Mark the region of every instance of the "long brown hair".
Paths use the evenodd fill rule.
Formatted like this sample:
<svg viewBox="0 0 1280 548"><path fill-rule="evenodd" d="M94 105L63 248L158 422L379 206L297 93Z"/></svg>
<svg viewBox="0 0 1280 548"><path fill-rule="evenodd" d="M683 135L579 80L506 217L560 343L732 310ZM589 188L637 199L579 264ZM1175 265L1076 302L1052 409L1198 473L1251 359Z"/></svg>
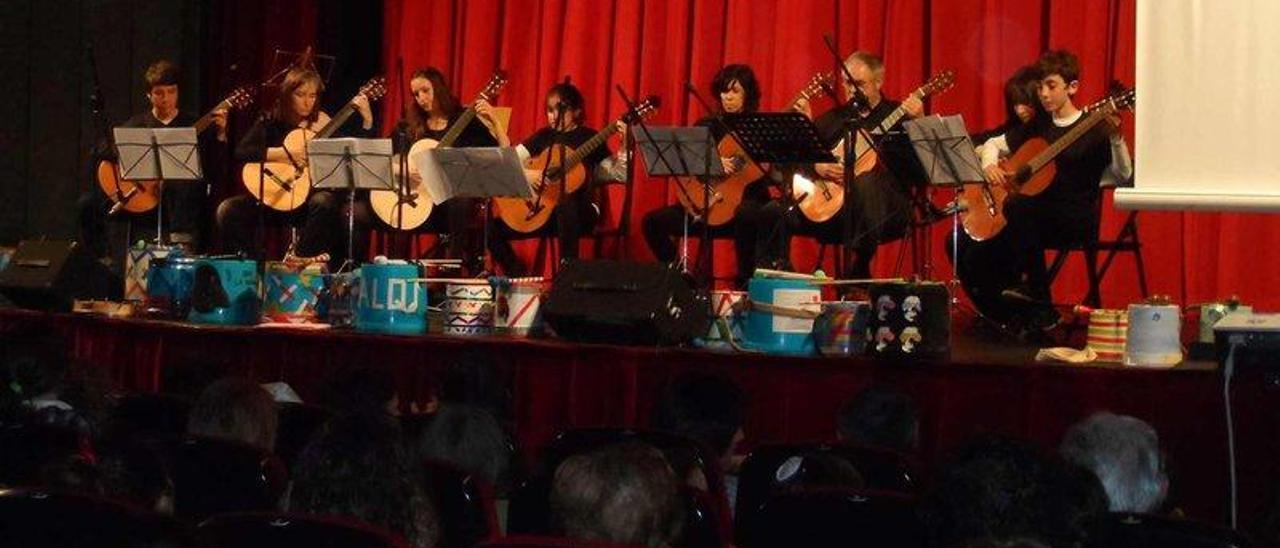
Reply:
<svg viewBox="0 0 1280 548"><path fill-rule="evenodd" d="M279 87L279 92L274 109L274 117L290 126L295 126L302 122L292 107L292 96L295 91L306 83L314 83L318 94L324 91L324 81L316 71L308 68L294 68L288 72ZM314 123L318 118L320 110L319 96L316 105L305 119L309 123Z"/></svg>
<svg viewBox="0 0 1280 548"><path fill-rule="evenodd" d="M436 107L448 118L452 118L462 109L459 102L446 83L443 73L434 67L428 67L414 71L410 78L410 82L415 79L425 79L430 82ZM429 113L420 107L412 93L404 104L403 120L411 138L415 140L422 138L427 129L426 125Z"/></svg>

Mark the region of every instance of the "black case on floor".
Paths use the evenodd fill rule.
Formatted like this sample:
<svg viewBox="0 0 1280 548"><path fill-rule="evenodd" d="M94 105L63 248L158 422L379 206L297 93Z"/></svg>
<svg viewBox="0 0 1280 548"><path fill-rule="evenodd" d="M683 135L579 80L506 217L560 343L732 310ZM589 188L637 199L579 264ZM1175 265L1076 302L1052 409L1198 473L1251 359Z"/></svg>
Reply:
<svg viewBox="0 0 1280 548"><path fill-rule="evenodd" d="M545 321L558 336L575 341L638 345L668 345L684 343L705 334L709 326L709 305L705 296L697 292L682 273L662 264L606 260L573 262L564 266L557 276L543 309Z"/></svg>
<svg viewBox="0 0 1280 548"><path fill-rule="evenodd" d="M919 283L893 283L875 284L870 287L872 314L869 324L869 338L866 353L872 356L921 359L947 359L950 354L950 302L947 287L940 283L923 282Z"/></svg>

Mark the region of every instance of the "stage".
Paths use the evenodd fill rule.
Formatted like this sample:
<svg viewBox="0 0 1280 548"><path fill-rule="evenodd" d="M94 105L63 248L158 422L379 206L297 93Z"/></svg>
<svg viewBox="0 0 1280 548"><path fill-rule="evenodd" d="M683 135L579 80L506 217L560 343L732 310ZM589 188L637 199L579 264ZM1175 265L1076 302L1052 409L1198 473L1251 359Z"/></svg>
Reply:
<svg viewBox="0 0 1280 548"><path fill-rule="evenodd" d="M674 348L620 347L494 336L469 338L433 334L413 337L374 336L346 331L304 331L284 329L208 327L169 322L0 310L0 328L32 323L58 330L72 340L76 356L104 369L119 388L132 391L159 391L174 370L189 362L217 363L262 382L282 381L290 384L305 400L314 397L323 378L338 367L355 364L389 368L398 380L403 406L427 398L441 370L459 359L488 361L513 378L512 418L521 449L529 459L561 428L600 426L644 426L660 386L671 377L690 370L716 371L733 377L749 395L747 444L832 439L839 405L871 382L887 383L916 397L922 412L920 456L926 470L965 438L980 432L1005 432L1028 438L1047 448L1055 447L1067 426L1096 410L1135 415L1155 426L1168 457L1172 503L1199 520L1224 523L1228 506L1228 468L1221 377L1214 363L1194 362L1163 370L1130 368L1114 365L1069 366L1034 363L1034 348L983 343L955 329L952 358L947 362L897 363L867 359L798 358ZM1270 504L1280 453L1274 392L1247 371L1238 378L1234 394L1241 494L1241 527L1248 527Z"/></svg>

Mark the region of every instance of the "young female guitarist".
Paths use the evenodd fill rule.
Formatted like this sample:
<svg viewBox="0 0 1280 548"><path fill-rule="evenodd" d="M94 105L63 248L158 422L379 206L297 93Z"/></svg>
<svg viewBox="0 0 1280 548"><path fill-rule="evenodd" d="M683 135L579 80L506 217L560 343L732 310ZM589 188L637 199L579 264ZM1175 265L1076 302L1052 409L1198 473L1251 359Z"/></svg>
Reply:
<svg viewBox="0 0 1280 548"><path fill-rule="evenodd" d="M198 249L206 194L206 183L194 181L175 182L164 187L164 197L158 196L159 189L156 183L137 185L118 179L115 148L104 140L96 148L93 155L99 167L99 182L104 192L94 191L81 197L78 204L81 240L99 257L107 255L108 231L106 221L108 211L122 211L135 214L150 212L162 198L168 241ZM149 109L123 122L120 127L155 128L194 126L198 121L193 115L179 111L179 70L171 61L161 59L152 63L144 73ZM226 142L227 109L231 106L229 97L200 120L202 128L211 125L217 131L201 134L201 158L218 158ZM129 221L134 227L134 239L154 232L155 222L153 215L132 215Z"/></svg>
<svg viewBox="0 0 1280 548"><path fill-rule="evenodd" d="M456 126L467 111L449 88L442 72L432 66L413 72L409 82L413 100L405 103L403 116L393 134L403 138L401 149L410 149L411 159L423 149L439 146L466 147L492 147L498 145L497 137L472 115L468 115L464 125ZM474 233L478 200L471 198L453 198L434 208L414 167L410 163L411 192L403 204L399 192L379 191L371 192L371 203L377 216L392 229L414 230L421 226L426 233L449 234L447 252L449 257L463 259L471 272L478 272L482 254L481 243Z"/></svg>
<svg viewBox="0 0 1280 548"><path fill-rule="evenodd" d="M900 147L886 146L882 141L880 166L858 175L852 189L843 189L845 198L852 200L854 257L843 276L855 278L869 278L871 260L880 241L903 235L908 225L911 208L908 185L924 178L916 173L919 169L908 143ZM884 97L881 91L885 65L876 55L860 51L852 53L843 63L853 78L852 82L842 72L836 76L842 80L847 102L817 118L815 124L825 142L834 147L842 140L845 120L852 120L868 132L894 130L904 114L912 118L923 113L923 103L913 94L900 103ZM760 261L785 267L789 265L790 233L815 236L820 242L836 244L844 242L845 210L841 208L823 221L817 222L798 212L770 204L758 218L763 256ZM858 159L847 159L843 162L813 165L814 174L826 180L843 181L844 169L856 169ZM796 109L810 115L809 102L801 99ZM890 127L881 128L882 124L891 118L895 120Z"/></svg>
<svg viewBox="0 0 1280 548"><path fill-rule="evenodd" d="M319 100L324 84L319 74L310 68L300 67L289 70L279 87L279 94L269 117L258 121L238 143L235 152L236 159L246 163L246 167L259 165L262 160L280 166L273 171L270 167L261 174L270 206L288 211L299 206L285 205L295 196L305 196L305 218L299 238L292 251L296 256L309 257L329 253L339 265L347 248L342 208L345 200L335 192L325 190L311 191L305 167L305 151L285 147L291 132L301 129L310 132L303 137L329 136L343 120L333 119L319 109ZM228 252L248 251L253 248L253 235L258 213L253 196L241 195L223 201L218 208L217 220ZM354 111L360 115L361 123L356 129L345 131L349 136L371 136L373 120L367 93L380 97L382 92L376 78L361 89L340 111L340 118L349 117ZM367 244L367 232L370 216L364 201L356 201L356 233L354 240L358 257ZM248 176L244 182L256 194L258 176ZM286 186L291 181L298 184Z"/></svg>
<svg viewBox="0 0 1280 548"><path fill-rule="evenodd" d="M611 156L606 143L609 136L620 131L623 135L625 151L626 125L621 121L599 132L583 125L585 114L584 98L576 87L566 82L553 86L546 95L545 103L548 126L537 131L516 148L526 167L526 177L539 196L532 200L504 198L494 199L499 216L490 223L489 249L495 261L507 276L523 276L528 268L520 262L511 244L510 239L533 237L549 232L553 226L558 238L561 258L574 259L579 256L579 238L591 230L600 215L600 210L595 197L595 182L602 180L626 180L625 156ZM476 104L477 115L494 128L492 107L485 100ZM498 129L497 136L500 146L511 146L505 130ZM575 174L579 168L576 161L585 169L585 181L577 182ZM563 175L557 167L562 160L569 166ZM551 166L544 181L543 172L549 161Z"/></svg>
<svg viewBox="0 0 1280 548"><path fill-rule="evenodd" d="M650 250L660 262L671 263L678 259L675 239L683 235L685 214L695 216L689 226L690 235L699 236L703 233L702 222L710 223L712 237L733 235L737 267L737 283L742 286L754 270L756 241L754 216L770 199L764 170L743 153L737 141L726 133L725 126L716 120L716 114L709 114L695 124L708 128L717 141L725 176L722 180L716 181L709 211L702 211L705 203L705 187L701 181L693 178L677 182L674 190L680 203L659 208L644 215L642 222L643 233ZM732 64L722 68L712 79L711 90L717 101L718 114L729 114L757 112L761 97L759 83L749 65Z"/></svg>
<svg viewBox="0 0 1280 548"><path fill-rule="evenodd" d="M1080 68L1078 58L1068 50L1046 51L1038 60L1040 103L1049 114L987 141L978 149L989 183L1011 189L1008 198L997 205L998 217L984 222L976 222L989 208L971 203L965 229L976 239L990 239L989 244L1003 246L1001 255L1016 268L1022 279L1003 291L1009 300L1025 304L1020 314L1030 328L1047 329L1056 326L1060 318L1053 306L1044 260L1044 249L1080 242L1096 236L1100 179L1107 170L1120 179L1128 178L1132 168L1125 142L1116 130L1120 120L1113 111L1086 114L1074 104L1073 98L1079 88ZM1021 159L1013 173L998 163L999 158L1012 152L1014 161ZM1050 162L1034 166L1038 151L1058 149ZM1033 195L1026 188L1046 177L1050 180L1043 191Z"/></svg>

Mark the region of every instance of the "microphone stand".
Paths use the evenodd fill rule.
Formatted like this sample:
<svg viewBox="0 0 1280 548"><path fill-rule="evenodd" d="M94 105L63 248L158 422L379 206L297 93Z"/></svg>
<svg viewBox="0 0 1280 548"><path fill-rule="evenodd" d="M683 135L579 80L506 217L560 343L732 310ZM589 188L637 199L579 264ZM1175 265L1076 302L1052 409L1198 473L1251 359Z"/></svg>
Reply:
<svg viewBox="0 0 1280 548"><path fill-rule="evenodd" d="M697 264L706 266L705 282L708 289L713 289L714 283L714 266L711 262L713 244L710 233L710 225L708 221L711 204L711 195L714 189L714 183L709 175L699 178L704 187L701 215L702 227L702 238L699 250L699 256ZM701 96L696 87L692 83L686 82L686 89L710 116L714 123L718 126L722 133L739 142L739 149L743 148L733 128L725 122L721 109L714 108ZM711 172L712 155L706 155L706 174ZM687 263L687 245L682 260ZM716 156L718 159L718 147Z"/></svg>
<svg viewBox="0 0 1280 548"><path fill-rule="evenodd" d="M853 256L854 247L852 193L855 180L854 170L857 162L855 139L863 131L856 119L863 108L870 108L869 101L861 91L854 84L852 96L848 105L853 111L843 118L843 180L844 200L842 204L843 225L842 229L844 256L840 262L845 263ZM824 35L824 41L834 61L836 76L842 75L849 82L856 81L845 65L830 35ZM837 269L837 277L844 277L846 265L841 263ZM870 148L868 152L877 150L876 145L871 139L866 138Z"/></svg>

